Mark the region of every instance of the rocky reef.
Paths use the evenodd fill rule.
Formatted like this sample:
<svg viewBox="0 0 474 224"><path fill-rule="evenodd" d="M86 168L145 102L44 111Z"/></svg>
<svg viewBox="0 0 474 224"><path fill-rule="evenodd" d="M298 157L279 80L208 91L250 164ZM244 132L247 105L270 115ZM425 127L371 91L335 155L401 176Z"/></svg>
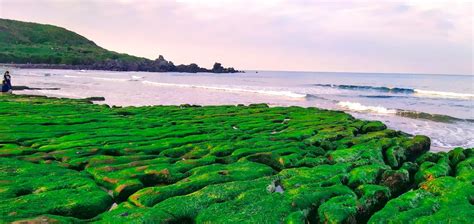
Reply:
<svg viewBox="0 0 474 224"><path fill-rule="evenodd" d="M10 64L2 64L3 66L30 69L63 69L86 70L96 70L119 71L135 71L158 72L177 72L196 73L200 72L219 73L236 73L241 72L231 67L225 68L219 63L215 63L212 69L203 68L194 63L187 65L182 64L180 65L176 65L171 61L166 61L161 54L156 60L151 60L142 58L135 60L109 59L88 64L44 64L38 63L16 64L18 63Z"/></svg>
<svg viewBox="0 0 474 224"><path fill-rule="evenodd" d="M414 136L388 129L382 122L358 120L345 113L314 108L286 107L269 107L265 104L203 107L191 105L135 107L113 107L93 104L88 100L61 99L32 96L0 95L0 220L4 222L120 223L471 223L474 219L474 187L474 150L457 148L447 153L429 153L430 139L424 136Z"/></svg>

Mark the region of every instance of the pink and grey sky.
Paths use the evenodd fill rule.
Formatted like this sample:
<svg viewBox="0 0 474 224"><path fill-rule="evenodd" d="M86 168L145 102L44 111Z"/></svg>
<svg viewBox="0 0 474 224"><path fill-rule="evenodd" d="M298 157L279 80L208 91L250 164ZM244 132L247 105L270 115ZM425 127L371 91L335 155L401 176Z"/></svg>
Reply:
<svg viewBox="0 0 474 224"><path fill-rule="evenodd" d="M473 2L463 0L321 0L124 0L0 0L0 17L4 18L58 25L76 32L111 50L154 59L161 54L176 64L195 63L209 68L215 61L241 69L311 71L395 72L449 74L473 74Z"/></svg>

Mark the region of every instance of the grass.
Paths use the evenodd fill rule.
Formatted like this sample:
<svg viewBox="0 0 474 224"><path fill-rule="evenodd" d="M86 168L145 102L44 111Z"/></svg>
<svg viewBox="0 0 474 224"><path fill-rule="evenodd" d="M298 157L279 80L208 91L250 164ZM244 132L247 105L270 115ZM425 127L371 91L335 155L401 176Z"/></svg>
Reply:
<svg viewBox="0 0 474 224"><path fill-rule="evenodd" d="M5 63L13 63L24 64L28 63L37 64L55 64L78 65L88 65L109 60L118 60L122 62L140 62L147 59L124 54L120 54L100 47L93 42L78 34L60 27L5 19L0 19L0 62Z"/></svg>

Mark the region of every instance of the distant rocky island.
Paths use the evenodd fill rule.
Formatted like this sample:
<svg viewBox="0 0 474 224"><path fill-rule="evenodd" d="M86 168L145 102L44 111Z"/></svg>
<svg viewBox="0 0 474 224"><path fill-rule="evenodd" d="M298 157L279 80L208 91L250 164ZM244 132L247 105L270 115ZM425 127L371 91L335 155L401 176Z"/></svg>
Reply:
<svg viewBox="0 0 474 224"><path fill-rule="evenodd" d="M94 70L129 71L170 72L185 72L194 73L201 72L224 73L234 73L239 71L231 67L227 68L216 62L211 69L203 68L194 63L187 65L182 64L176 65L171 61L167 60L161 55L155 60L110 51L99 46L92 41L76 33L60 27L55 26L4 19L0 19L0 63L9 66L21 68L75 69Z"/></svg>

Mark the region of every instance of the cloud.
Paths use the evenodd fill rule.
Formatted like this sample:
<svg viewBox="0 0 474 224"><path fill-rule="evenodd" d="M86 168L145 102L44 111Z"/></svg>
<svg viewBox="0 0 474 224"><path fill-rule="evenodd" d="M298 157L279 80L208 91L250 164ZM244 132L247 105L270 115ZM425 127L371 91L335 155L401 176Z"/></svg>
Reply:
<svg viewBox="0 0 474 224"><path fill-rule="evenodd" d="M64 1L44 0L3 0L1 4L1 17L55 24L66 27L84 35L106 48L152 58L161 53L176 63L197 63L209 67L215 60L242 69L268 69L293 70L395 72L434 73L453 73L472 74L472 3L464 1L409 1L325 0L180 0L176 1L128 0L113 1L103 0Z"/></svg>

